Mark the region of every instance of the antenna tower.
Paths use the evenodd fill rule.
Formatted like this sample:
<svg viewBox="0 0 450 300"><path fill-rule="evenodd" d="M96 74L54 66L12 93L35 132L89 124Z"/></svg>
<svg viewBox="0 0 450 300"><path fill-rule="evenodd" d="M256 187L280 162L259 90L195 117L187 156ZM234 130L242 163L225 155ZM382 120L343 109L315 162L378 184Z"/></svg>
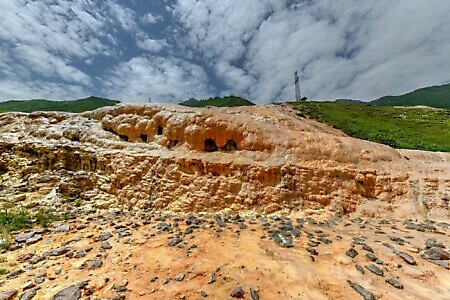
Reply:
<svg viewBox="0 0 450 300"><path fill-rule="evenodd" d="M301 94L300 90L299 79L298 73L299 72L295 71L294 76L295 92L295 99L296 101L300 101L301 99Z"/></svg>

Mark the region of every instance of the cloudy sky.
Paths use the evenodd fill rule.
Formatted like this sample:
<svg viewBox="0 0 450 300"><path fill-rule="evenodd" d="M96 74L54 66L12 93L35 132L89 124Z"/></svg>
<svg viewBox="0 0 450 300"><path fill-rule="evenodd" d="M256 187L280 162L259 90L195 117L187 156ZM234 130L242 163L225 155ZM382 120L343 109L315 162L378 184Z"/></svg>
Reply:
<svg viewBox="0 0 450 300"><path fill-rule="evenodd" d="M151 98L155 102L178 102L192 97L203 98L235 94L259 103L294 99L293 72L299 69L302 94L311 99L330 100L338 98L369 100L388 94L400 94L420 87L450 83L450 0L444 0L177 0L156 1L152 0L0 0L0 100L38 98L57 99L72 99L95 95L130 102L142 102Z"/></svg>

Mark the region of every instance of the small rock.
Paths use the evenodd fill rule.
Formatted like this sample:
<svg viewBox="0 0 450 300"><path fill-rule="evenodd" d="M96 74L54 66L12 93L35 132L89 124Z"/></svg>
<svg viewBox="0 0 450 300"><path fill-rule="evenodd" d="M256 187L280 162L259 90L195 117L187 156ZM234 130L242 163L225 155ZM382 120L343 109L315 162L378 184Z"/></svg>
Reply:
<svg viewBox="0 0 450 300"><path fill-rule="evenodd" d="M37 293L37 289L30 289L24 292L20 295L19 300L29 300L33 299L36 295Z"/></svg>
<svg viewBox="0 0 450 300"><path fill-rule="evenodd" d="M152 283L157 281L158 279L158 277L157 276L153 276L150 280Z"/></svg>
<svg viewBox="0 0 450 300"><path fill-rule="evenodd" d="M99 242L100 241L105 241L112 237L113 235L109 232L103 232L95 238L95 241Z"/></svg>
<svg viewBox="0 0 450 300"><path fill-rule="evenodd" d="M431 247L425 251L426 256L431 260L450 260L450 255L448 252L441 248L437 247Z"/></svg>
<svg viewBox="0 0 450 300"><path fill-rule="evenodd" d="M259 294L252 288L250 288L250 294L251 300L260 300Z"/></svg>
<svg viewBox="0 0 450 300"><path fill-rule="evenodd" d="M108 250L108 249L112 249L112 247L108 241L103 241L101 245L101 249Z"/></svg>
<svg viewBox="0 0 450 300"><path fill-rule="evenodd" d="M366 300L374 300L376 299L374 294L371 292L367 290L358 284L354 283L349 280L350 287L352 288Z"/></svg>
<svg viewBox="0 0 450 300"><path fill-rule="evenodd" d="M204 291L202 290L200 293L201 296L204 297L208 297L208 294Z"/></svg>
<svg viewBox="0 0 450 300"><path fill-rule="evenodd" d="M16 290L8 290L4 291L0 291L0 300L10 300L14 298L17 295L18 291Z"/></svg>
<svg viewBox="0 0 450 300"><path fill-rule="evenodd" d="M41 240L42 240L42 235L40 234L36 234L26 240L25 244L28 245L34 244Z"/></svg>
<svg viewBox="0 0 450 300"><path fill-rule="evenodd" d="M91 270L96 269L101 267L103 263L102 260L98 259L94 259L96 260L87 260L79 267L82 269L87 267L88 270Z"/></svg>
<svg viewBox="0 0 450 300"><path fill-rule="evenodd" d="M14 271L7 274L6 278L8 279L12 279L15 278L20 275L24 273L25 271L22 269L18 269Z"/></svg>
<svg viewBox="0 0 450 300"><path fill-rule="evenodd" d="M396 280L391 278L387 279L385 281L398 289L404 289L404 288L403 284L402 284Z"/></svg>
<svg viewBox="0 0 450 300"><path fill-rule="evenodd" d="M177 245L178 244L184 240L179 236L176 236L169 240L168 245L172 247Z"/></svg>
<svg viewBox="0 0 450 300"><path fill-rule="evenodd" d="M406 253L400 251L394 250L394 253L398 256L402 258L405 262L411 265L416 265L416 262L412 256Z"/></svg>
<svg viewBox="0 0 450 300"><path fill-rule="evenodd" d="M359 265L355 265L355 268L362 274L364 274L365 273L363 267L362 267Z"/></svg>
<svg viewBox="0 0 450 300"><path fill-rule="evenodd" d="M51 256L51 257L55 256L59 256L64 254L68 252L71 249L69 248L66 247L62 248L58 248L54 249L44 252L44 256L47 257Z"/></svg>
<svg viewBox="0 0 450 300"><path fill-rule="evenodd" d="M207 284L211 284L215 282L216 280L216 278L215 273L211 273L208 281Z"/></svg>
<svg viewBox="0 0 450 300"><path fill-rule="evenodd" d="M352 247L350 248L346 251L346 255L352 258L355 258L358 254L358 252Z"/></svg>
<svg viewBox="0 0 450 300"><path fill-rule="evenodd" d="M373 250L369 245L365 244L361 246L363 247L362 248L367 251L373 253L374 251Z"/></svg>
<svg viewBox="0 0 450 300"><path fill-rule="evenodd" d="M244 298L244 294L245 294L244 290L240 287L236 287L233 291L230 292L230 296L234 298Z"/></svg>
<svg viewBox="0 0 450 300"><path fill-rule="evenodd" d="M66 233L70 231L70 225L68 224L64 224L59 226L53 230L53 233Z"/></svg>
<svg viewBox="0 0 450 300"><path fill-rule="evenodd" d="M367 257L372 261L376 261L377 259L377 258L373 253L369 252L367 254L366 252L366 257Z"/></svg>
<svg viewBox="0 0 450 300"><path fill-rule="evenodd" d="M182 281L185 277L185 274L184 273L180 273L178 274L173 278L178 281Z"/></svg>
<svg viewBox="0 0 450 300"><path fill-rule="evenodd" d="M81 291L79 286L77 285L72 285L60 291L52 297L52 300L77 300L81 298Z"/></svg>
<svg viewBox="0 0 450 300"><path fill-rule="evenodd" d="M365 266L368 270L375 274L379 276L384 276L384 274L383 270L382 270L375 265L371 264L372 265Z"/></svg>

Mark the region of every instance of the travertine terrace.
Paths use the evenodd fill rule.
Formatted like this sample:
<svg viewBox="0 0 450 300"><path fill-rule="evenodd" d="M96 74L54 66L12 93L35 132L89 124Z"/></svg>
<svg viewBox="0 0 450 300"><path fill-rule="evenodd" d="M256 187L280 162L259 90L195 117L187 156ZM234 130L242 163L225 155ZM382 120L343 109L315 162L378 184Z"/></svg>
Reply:
<svg viewBox="0 0 450 300"><path fill-rule="evenodd" d="M34 184L33 190L22 186L24 203L43 202L55 206L66 196L76 196L82 193L81 199L92 200L84 204L105 208L148 209L162 209L178 212L256 211L262 213L270 213L283 210L326 209L337 214L359 211L368 215L381 214L388 216L414 212L426 217L448 218L450 194L450 154L398 150L382 145L352 138L333 128L298 116L286 106L267 106L228 108L190 108L173 105L119 105L81 114L42 112L29 114L13 113L0 115L0 146L4 185L26 179L26 184ZM0 194L5 199L18 191Z"/></svg>

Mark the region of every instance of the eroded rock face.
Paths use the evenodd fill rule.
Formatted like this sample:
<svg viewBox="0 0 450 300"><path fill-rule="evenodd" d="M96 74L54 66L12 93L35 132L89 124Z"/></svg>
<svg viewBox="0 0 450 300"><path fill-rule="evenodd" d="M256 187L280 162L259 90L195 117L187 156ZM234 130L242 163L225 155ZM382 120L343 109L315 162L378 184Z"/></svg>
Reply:
<svg viewBox="0 0 450 300"><path fill-rule="evenodd" d="M12 113L0 115L0 184L7 187L0 192L0 200L10 200L11 195L20 196L24 205L34 201L54 206L64 202L90 207L107 208L120 207L128 209L166 209L176 211L188 211L253 210L266 213L282 210L326 209L338 213L345 213L357 210L368 215L413 213L449 218L450 172L450 155L445 153L433 153L418 151L396 150L386 146L351 138L339 131L314 121L298 117L286 106L266 106L231 108L190 108L173 105L118 105L80 114L45 112L28 114Z"/></svg>

